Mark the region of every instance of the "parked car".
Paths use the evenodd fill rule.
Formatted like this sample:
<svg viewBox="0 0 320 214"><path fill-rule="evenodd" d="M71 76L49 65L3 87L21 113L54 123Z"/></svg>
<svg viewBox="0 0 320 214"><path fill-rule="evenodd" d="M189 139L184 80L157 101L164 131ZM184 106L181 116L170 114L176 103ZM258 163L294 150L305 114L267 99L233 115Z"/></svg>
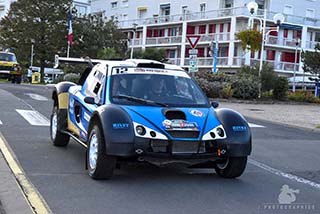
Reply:
<svg viewBox="0 0 320 214"><path fill-rule="evenodd" d="M44 77L44 81L46 84L50 84L53 83L53 79L50 77Z"/></svg>
<svg viewBox="0 0 320 214"><path fill-rule="evenodd" d="M62 82L57 84L52 94L53 104L50 127L50 135L54 146L67 146L71 137L86 149L86 163L89 175L94 179L107 179L111 177L117 163L124 161L145 161L157 164L168 162L182 161L192 166L200 166L213 167L220 176L227 178L237 178L244 172L247 162L247 157L251 152L251 131L245 118L238 113L230 109L219 108L216 102L210 103L195 81L180 67L149 60L137 60L115 61L91 60L96 66L83 72L79 85L69 82ZM83 59L59 58L55 61L79 62L84 63Z"/></svg>
<svg viewBox="0 0 320 214"><path fill-rule="evenodd" d="M0 51L0 77L8 79L13 83L16 83L20 84L22 79L22 74L21 67L17 61L15 54L11 52L7 51Z"/></svg>

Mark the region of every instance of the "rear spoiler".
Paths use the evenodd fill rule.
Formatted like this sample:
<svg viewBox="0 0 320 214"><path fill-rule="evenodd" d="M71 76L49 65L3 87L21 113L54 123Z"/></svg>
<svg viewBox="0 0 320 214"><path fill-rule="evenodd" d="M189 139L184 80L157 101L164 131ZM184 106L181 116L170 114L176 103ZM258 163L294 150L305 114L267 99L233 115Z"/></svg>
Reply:
<svg viewBox="0 0 320 214"><path fill-rule="evenodd" d="M55 61L54 68L58 68L60 63L62 62L66 63L75 64L89 64L90 67L93 67L93 65L103 62L105 60L91 59L88 57L84 58L80 58L62 57L58 56L60 55L55 55Z"/></svg>

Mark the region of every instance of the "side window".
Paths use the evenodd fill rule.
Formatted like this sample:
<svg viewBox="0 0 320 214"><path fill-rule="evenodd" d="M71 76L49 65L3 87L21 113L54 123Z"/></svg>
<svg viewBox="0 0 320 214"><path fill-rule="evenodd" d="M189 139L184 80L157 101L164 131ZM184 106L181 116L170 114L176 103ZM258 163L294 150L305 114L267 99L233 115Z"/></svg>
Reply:
<svg viewBox="0 0 320 214"><path fill-rule="evenodd" d="M104 66L105 65L98 65L94 67L88 77L86 82L85 95L88 96L94 97L100 101L102 97L106 80L106 70Z"/></svg>

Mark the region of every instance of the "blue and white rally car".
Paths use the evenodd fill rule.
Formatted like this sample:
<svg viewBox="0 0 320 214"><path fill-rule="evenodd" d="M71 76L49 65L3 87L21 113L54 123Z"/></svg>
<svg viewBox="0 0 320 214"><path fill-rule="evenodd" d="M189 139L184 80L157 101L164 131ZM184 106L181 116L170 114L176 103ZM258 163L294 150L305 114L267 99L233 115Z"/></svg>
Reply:
<svg viewBox="0 0 320 214"><path fill-rule="evenodd" d="M195 81L180 67L149 60L137 60L115 61L92 60L93 67L87 69L82 75L78 85L70 82L62 82L56 85L52 95L54 103L51 119L50 133L52 141L55 146L67 146L70 137L87 149L86 158L89 175L95 179L106 179L111 177L117 163L123 161L136 160L157 163L182 161L194 166L212 166L220 176L227 178L236 178L244 172L247 161L247 157L251 152L251 134L249 126L243 116L233 110L220 108L216 102L210 103ZM61 61L86 63L86 59L68 58L63 58L56 56L56 62Z"/></svg>

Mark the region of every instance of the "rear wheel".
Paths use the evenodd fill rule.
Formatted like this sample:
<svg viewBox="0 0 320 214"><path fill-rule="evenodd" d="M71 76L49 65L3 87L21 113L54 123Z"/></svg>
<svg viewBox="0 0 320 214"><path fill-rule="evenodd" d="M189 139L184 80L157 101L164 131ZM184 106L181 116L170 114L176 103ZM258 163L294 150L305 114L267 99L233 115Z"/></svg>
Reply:
<svg viewBox="0 0 320 214"><path fill-rule="evenodd" d="M242 175L246 167L247 161L247 157L229 157L225 159L220 161L215 164L215 170L219 176L226 178L234 178L238 177Z"/></svg>
<svg viewBox="0 0 320 214"><path fill-rule="evenodd" d="M67 146L68 142L69 144L70 136L64 133L62 133L59 129L59 127L62 127L61 123L61 119L59 117L59 111L57 107L58 106L54 106L53 111L51 116L50 125L50 133L51 139L54 145L57 146L62 147Z"/></svg>
<svg viewBox="0 0 320 214"><path fill-rule="evenodd" d="M99 126L95 125L91 131L90 134L87 151L87 160L88 172L91 178L96 179L108 179L112 177L113 173L116 163L116 158L112 156L107 155L106 152L105 143L103 135L100 130Z"/></svg>

